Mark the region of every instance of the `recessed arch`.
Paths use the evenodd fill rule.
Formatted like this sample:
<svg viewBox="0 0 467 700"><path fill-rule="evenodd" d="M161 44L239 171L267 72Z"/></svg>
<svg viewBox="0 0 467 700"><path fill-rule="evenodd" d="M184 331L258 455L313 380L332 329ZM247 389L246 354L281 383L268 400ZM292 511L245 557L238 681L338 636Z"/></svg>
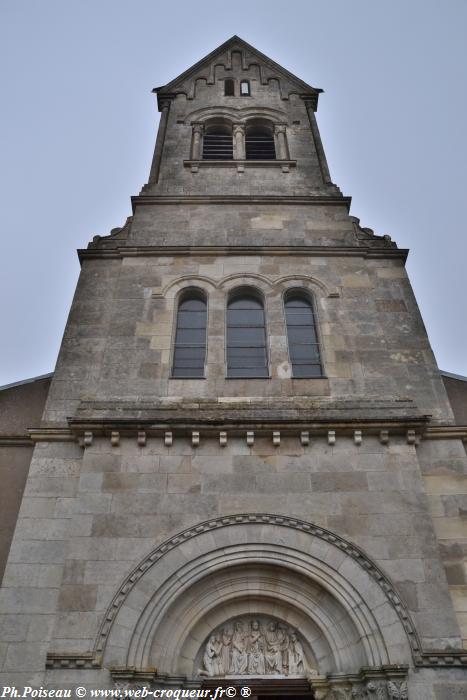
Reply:
<svg viewBox="0 0 467 700"><path fill-rule="evenodd" d="M286 111L266 107L250 106L242 108L236 108L228 106L214 106L212 107L205 107L197 109L187 114L185 118L185 125L190 125L194 123L204 122L208 119L226 118L236 123L243 123L250 119L261 118L268 118L273 122L288 123Z"/></svg>
<svg viewBox="0 0 467 700"><path fill-rule="evenodd" d="M387 576L357 547L329 531L301 520L267 514L242 514L221 517L195 525L173 537L148 555L123 583L107 611L96 644L96 655L104 654L104 664L144 666L157 664L171 673L187 673L193 666L199 647L206 635L227 617L257 609L306 628L311 645L323 669L349 672L357 666L385 664L407 664L419 648L418 638L406 608ZM242 570L250 573L246 580L235 575ZM238 582L228 594L225 582ZM162 647L168 650L164 658L160 657ZM168 629L173 643L167 640Z"/></svg>
<svg viewBox="0 0 467 700"><path fill-rule="evenodd" d="M202 289L205 293L209 293L209 291L217 288L216 281L206 276L197 275L185 275L187 276L182 276L168 282L163 289L152 296L165 297L169 299L174 299L186 289L195 288Z"/></svg>
<svg viewBox="0 0 467 700"><path fill-rule="evenodd" d="M339 297L340 295L337 289L329 286L323 281L316 277L308 275L286 275L274 281L274 287L281 287L285 290L289 288L302 286L306 289L309 288L313 291L317 292L320 297L324 295L331 298Z"/></svg>

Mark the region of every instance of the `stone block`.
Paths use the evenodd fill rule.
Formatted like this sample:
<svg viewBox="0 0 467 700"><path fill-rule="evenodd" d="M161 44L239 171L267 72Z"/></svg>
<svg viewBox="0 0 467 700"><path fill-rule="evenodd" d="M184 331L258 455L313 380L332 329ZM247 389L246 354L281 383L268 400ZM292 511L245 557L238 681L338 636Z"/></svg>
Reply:
<svg viewBox="0 0 467 700"><path fill-rule="evenodd" d="M88 584L63 584L60 590L60 595L57 608L61 611L91 611L95 609L97 596L97 586Z"/></svg>

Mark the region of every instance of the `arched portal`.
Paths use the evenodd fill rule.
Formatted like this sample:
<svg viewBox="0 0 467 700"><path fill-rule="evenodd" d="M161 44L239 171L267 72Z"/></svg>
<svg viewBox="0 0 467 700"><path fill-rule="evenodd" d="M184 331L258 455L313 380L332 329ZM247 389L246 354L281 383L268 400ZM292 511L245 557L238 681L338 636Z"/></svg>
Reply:
<svg viewBox="0 0 467 700"><path fill-rule="evenodd" d="M149 555L122 586L106 616L99 642L106 667L154 668L167 676L195 679L211 675L240 675L241 664L234 668L229 657L229 673L225 666L209 668L202 662L209 640L230 628L235 621L242 620L246 637L247 622L259 619L265 655L273 653L264 636L268 622L273 621L289 641L283 649L283 663L276 676L289 676L289 655L295 633L302 647L307 666L293 675L356 674L362 668L380 668L411 663L411 649L418 644L405 611L389 581L361 551L332 533L307 523L272 515L236 515L202 523L176 536ZM251 642L245 639L245 652L250 653Z"/></svg>

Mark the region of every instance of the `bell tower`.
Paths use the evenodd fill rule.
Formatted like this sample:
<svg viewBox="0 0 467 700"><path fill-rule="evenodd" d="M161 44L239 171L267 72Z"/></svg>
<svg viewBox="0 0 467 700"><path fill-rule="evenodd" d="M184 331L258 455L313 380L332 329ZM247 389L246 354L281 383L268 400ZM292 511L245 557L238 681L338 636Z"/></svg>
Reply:
<svg viewBox="0 0 467 700"><path fill-rule="evenodd" d="M331 180L315 116L321 90L310 86L235 35L184 73L155 91L161 118L148 182L132 200L133 213L124 225L79 251L82 269L41 424L31 432L36 445L0 599L1 679L6 685L31 683L64 686L191 689L250 686L255 697L304 694L311 698L446 698L465 687L466 639L462 601L446 580L438 545L456 546L438 490L466 471L466 456L404 266L408 251L365 227L349 213L350 201ZM432 481L441 460L445 482Z"/></svg>

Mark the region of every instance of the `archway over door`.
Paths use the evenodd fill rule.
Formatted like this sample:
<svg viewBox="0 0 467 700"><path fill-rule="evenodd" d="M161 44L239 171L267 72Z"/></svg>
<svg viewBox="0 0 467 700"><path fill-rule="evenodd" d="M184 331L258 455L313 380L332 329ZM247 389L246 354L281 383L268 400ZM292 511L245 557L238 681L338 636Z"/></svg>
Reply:
<svg viewBox="0 0 467 700"><path fill-rule="evenodd" d="M363 667L377 668L411 663L411 648L417 647L417 640L408 614L390 581L360 550L336 535L308 523L275 515L232 515L202 523L174 537L149 555L123 584L109 609L95 649L102 652L105 666L146 668L155 666L160 672L171 676L200 677L200 652L210 635L227 621L242 615L266 615L300 631L319 674L356 673Z"/></svg>

